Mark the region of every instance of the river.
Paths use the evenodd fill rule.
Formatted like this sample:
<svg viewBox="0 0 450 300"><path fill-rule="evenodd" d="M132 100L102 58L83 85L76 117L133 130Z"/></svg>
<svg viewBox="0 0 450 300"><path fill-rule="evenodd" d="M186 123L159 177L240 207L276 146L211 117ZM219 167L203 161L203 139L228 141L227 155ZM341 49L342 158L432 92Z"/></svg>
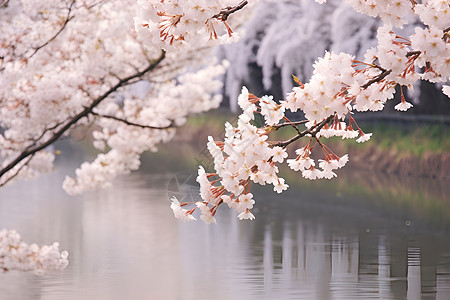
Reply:
<svg viewBox="0 0 450 300"><path fill-rule="evenodd" d="M16 229L26 242L49 244L57 240L70 254L67 269L41 276L13 271L0 274L0 299L16 300L35 299L96 299L169 299L450 299L450 194L448 182L347 171L332 181L306 182L296 174L286 173L289 190L280 195L265 187L253 187L256 203L254 221L238 221L235 213L224 207L218 210L216 225L206 225L200 222L186 224L175 219L169 207L169 197L175 194L179 197L196 197L197 191L193 181L195 171L177 163L177 157L148 156L142 171L117 179L112 188L74 197L66 195L60 187L65 175L70 174L83 157L69 151L69 157L58 158L56 172L32 180L19 182L0 190L0 228Z"/></svg>

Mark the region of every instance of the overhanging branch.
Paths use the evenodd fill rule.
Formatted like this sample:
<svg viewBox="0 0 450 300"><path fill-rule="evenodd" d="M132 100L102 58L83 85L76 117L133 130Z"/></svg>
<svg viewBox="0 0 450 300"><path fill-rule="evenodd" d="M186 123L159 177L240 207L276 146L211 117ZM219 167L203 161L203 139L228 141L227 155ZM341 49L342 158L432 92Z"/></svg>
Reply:
<svg viewBox="0 0 450 300"><path fill-rule="evenodd" d="M46 141L42 143L38 144L38 141L36 141L31 145L26 148L19 156L4 167L0 171L0 178L13 168L23 160L37 152L45 148L53 143L57 140L75 124L80 120L85 117L92 113L93 109L109 96L116 91L121 87L125 85L130 81L137 78L141 77L147 73L153 70L164 60L165 56L165 51L162 51L161 55L155 60L150 63L146 68L141 71L127 77L121 80L107 91L101 96L94 100L91 105L85 108L80 112L70 119L59 129L53 133L53 136Z"/></svg>
<svg viewBox="0 0 450 300"><path fill-rule="evenodd" d="M110 119L118 121L123 123L127 125L141 128L146 129L156 129L160 130L172 128L175 126L172 124L168 125L170 126L161 127L145 125L140 124L129 121L124 119L109 115L103 115L92 111L91 114L98 117Z"/></svg>
<svg viewBox="0 0 450 300"><path fill-rule="evenodd" d="M328 123L336 116L333 114L310 128L303 131L286 141L282 141L270 144L274 146L285 147L292 143L308 134L315 137L318 132Z"/></svg>

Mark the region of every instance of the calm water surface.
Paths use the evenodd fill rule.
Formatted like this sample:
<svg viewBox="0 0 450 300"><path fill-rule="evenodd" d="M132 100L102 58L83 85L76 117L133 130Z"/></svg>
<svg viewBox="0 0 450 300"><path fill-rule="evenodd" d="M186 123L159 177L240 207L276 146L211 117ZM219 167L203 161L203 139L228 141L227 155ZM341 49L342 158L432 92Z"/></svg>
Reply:
<svg viewBox="0 0 450 300"><path fill-rule="evenodd" d="M199 222L186 224L175 220L169 207L169 195L176 194L180 197L191 197L197 193L190 180L186 181L189 173L136 173L118 180L111 189L71 198L60 189L65 174L72 174L74 165L61 162L57 173L20 183L0 190L0 228L13 228L19 231L26 242L51 243L57 240L70 254L70 264L66 270L42 276L17 272L0 273L0 299L99 299L373 299L450 299L450 211L449 184L430 180L407 180L370 174L347 174L332 182L303 184L301 179L280 197L269 189L259 188L254 190L256 202L255 221L238 221L235 213L225 208L220 209L217 217L218 225L208 225ZM287 181L296 182L294 176Z"/></svg>

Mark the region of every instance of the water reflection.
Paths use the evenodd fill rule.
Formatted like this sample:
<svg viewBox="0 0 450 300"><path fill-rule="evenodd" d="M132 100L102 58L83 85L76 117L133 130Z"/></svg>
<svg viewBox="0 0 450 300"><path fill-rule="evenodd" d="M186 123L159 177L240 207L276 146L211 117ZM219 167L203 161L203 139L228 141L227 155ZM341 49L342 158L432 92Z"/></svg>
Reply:
<svg viewBox="0 0 450 300"><path fill-rule="evenodd" d="M365 193L349 193L342 185L332 188L325 186L311 188L293 187L281 199L265 188L256 188L254 192L257 203L256 220L252 222L239 222L234 213L227 209L219 210L218 225L208 226L201 223L180 223L172 217L167 196L167 183L173 175L149 174L135 174L118 180L112 189L74 198L65 195L59 188L67 170L60 169L61 173L22 183L0 190L0 227L16 228L26 240L42 243L60 242L63 249L69 250L71 264L65 271L41 277L15 272L0 274L1 299L191 299L450 299L450 235L447 219L437 225L423 220L434 220L434 213L409 211L406 220L404 209L393 201L390 207L384 199L381 206L378 197L371 198ZM411 188L424 186L416 183ZM191 186L186 189L193 195Z"/></svg>
<svg viewBox="0 0 450 300"><path fill-rule="evenodd" d="M264 237L264 278L265 292L271 293L272 299L286 299L288 295L293 295L292 299L426 299L450 299L450 290L448 285L450 276L450 266L446 260L449 248L442 249L435 243L428 245L420 243L421 247L428 248L432 252L426 252L415 246L419 241L412 241L406 238L399 240L394 237L381 235L351 234L343 236L323 228L315 228L314 224L300 221L294 224L285 223L281 241L276 241L273 236L273 230L271 226L266 227ZM281 262L277 266L277 262L280 258L274 250L281 244ZM291 234L295 226L296 235Z"/></svg>

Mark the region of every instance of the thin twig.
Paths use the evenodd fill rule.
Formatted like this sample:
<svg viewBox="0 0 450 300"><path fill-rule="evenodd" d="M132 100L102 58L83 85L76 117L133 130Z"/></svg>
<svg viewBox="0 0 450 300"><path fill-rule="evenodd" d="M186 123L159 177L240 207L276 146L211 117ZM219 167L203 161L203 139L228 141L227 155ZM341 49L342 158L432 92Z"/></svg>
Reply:
<svg viewBox="0 0 450 300"><path fill-rule="evenodd" d="M34 156L34 154L30 156L29 156L26 162L11 176L5 181L1 183L0 182L0 187L2 187L4 186L18 175L23 168L28 165L28 164Z"/></svg>
<svg viewBox="0 0 450 300"><path fill-rule="evenodd" d="M285 123L269 126L267 127L269 127L277 129L287 126L296 125L300 125L305 124L309 121L307 120L301 120L303 121L289 122L283 122Z"/></svg>
<svg viewBox="0 0 450 300"><path fill-rule="evenodd" d="M392 70L386 70L384 71L372 79L362 86L361 87L361 88L366 89L371 85L382 80L392 72Z"/></svg>
<svg viewBox="0 0 450 300"><path fill-rule="evenodd" d="M410 51L404 56L408 57L412 56L419 55L423 52L420 51Z"/></svg>
<svg viewBox="0 0 450 300"><path fill-rule="evenodd" d="M234 13L239 10L243 9L248 3L248 1L246 0L242 1L237 5L232 7L227 7L223 9L217 14L212 17L217 19L222 21L226 21L231 14Z"/></svg>
<svg viewBox="0 0 450 300"><path fill-rule="evenodd" d="M35 51L28 57L28 59L32 57L41 49L47 45L52 41L65 29L67 25L74 17L75 16L71 16L72 9L76 1L77 0L72 0L72 3L70 4L66 18L61 28L56 32L54 36L50 38L50 39L40 46L36 48L35 47Z"/></svg>
<svg viewBox="0 0 450 300"><path fill-rule="evenodd" d="M168 126L162 127L152 126L139 124L123 119L114 116L106 115L102 115L92 111L91 114L95 116L103 118L112 119L126 124L127 125L138 127L146 129L158 129L160 130L172 128L175 126L172 123Z"/></svg>
<svg viewBox="0 0 450 300"><path fill-rule="evenodd" d="M0 8L7 7L9 0L0 0Z"/></svg>
<svg viewBox="0 0 450 300"><path fill-rule="evenodd" d="M308 129L303 131L290 139L286 141L282 141L274 143L271 145L276 146L285 147L299 139L308 134L309 134L314 137L315 137L318 132L328 123L335 117L335 115L331 115L317 124Z"/></svg>

